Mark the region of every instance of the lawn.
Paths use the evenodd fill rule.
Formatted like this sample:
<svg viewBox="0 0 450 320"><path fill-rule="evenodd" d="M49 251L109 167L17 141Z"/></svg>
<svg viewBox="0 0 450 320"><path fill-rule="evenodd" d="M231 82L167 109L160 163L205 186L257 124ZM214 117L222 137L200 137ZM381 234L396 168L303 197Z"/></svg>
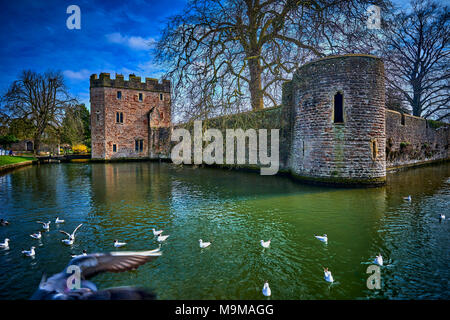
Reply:
<svg viewBox="0 0 450 320"><path fill-rule="evenodd" d="M32 160L36 160L36 158L32 157L13 156L0 156L0 166L12 164L19 163Z"/></svg>

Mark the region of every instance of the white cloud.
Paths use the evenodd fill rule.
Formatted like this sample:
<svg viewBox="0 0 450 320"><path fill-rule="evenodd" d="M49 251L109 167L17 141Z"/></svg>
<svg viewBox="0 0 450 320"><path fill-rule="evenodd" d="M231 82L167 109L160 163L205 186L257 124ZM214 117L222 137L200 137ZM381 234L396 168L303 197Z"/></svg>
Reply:
<svg viewBox="0 0 450 320"><path fill-rule="evenodd" d="M67 70L63 71L63 75L67 78L75 80L84 80L89 78L92 73L92 72L86 69L81 69L83 70L77 71Z"/></svg>
<svg viewBox="0 0 450 320"><path fill-rule="evenodd" d="M107 41L111 43L124 45L132 49L137 50L149 50L156 43L155 39L150 37L148 38L143 38L139 36L124 36L120 33L116 32L117 33L111 33L106 35L106 37Z"/></svg>

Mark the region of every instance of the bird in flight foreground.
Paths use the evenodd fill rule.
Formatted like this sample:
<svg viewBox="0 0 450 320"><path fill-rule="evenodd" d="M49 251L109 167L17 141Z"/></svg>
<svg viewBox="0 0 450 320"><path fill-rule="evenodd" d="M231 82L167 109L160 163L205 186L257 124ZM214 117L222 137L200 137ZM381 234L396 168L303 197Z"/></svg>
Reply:
<svg viewBox="0 0 450 320"><path fill-rule="evenodd" d="M82 225L83 224L79 224L72 233L73 234L70 234L67 232L60 230L60 233L62 233L68 236L70 238L61 240L64 244L68 245L72 245L74 243L75 239L75 235L77 231Z"/></svg>
<svg viewBox="0 0 450 320"><path fill-rule="evenodd" d="M129 287L121 287L98 290L95 284L88 280L98 274L105 272L122 272L136 269L140 266L159 257L163 253L158 249L147 251L99 253L84 255L73 258L62 272L56 274L47 279L44 274L38 289L31 298L33 300L141 300L156 299L155 295L141 288ZM70 288L72 281L77 269L79 270L80 282L79 288Z"/></svg>

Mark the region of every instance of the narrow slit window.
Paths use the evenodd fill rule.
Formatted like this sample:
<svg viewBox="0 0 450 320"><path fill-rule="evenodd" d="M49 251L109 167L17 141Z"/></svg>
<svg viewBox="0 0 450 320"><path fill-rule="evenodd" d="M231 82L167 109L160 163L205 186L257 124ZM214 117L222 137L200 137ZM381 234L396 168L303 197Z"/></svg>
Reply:
<svg viewBox="0 0 450 320"><path fill-rule="evenodd" d="M374 141L372 141L372 158L375 160L377 156L377 151L378 151L377 147L377 143L374 139Z"/></svg>
<svg viewBox="0 0 450 320"><path fill-rule="evenodd" d="M163 101L163 94L161 92L160 96L160 100Z"/></svg>
<svg viewBox="0 0 450 320"><path fill-rule="evenodd" d="M120 123L123 123L123 114L121 111L120 116Z"/></svg>
<svg viewBox="0 0 450 320"><path fill-rule="evenodd" d="M117 148L116 144L113 144L113 152L117 152Z"/></svg>
<svg viewBox="0 0 450 320"><path fill-rule="evenodd" d="M143 94L141 93L139 93L139 101L143 101Z"/></svg>
<svg viewBox="0 0 450 320"><path fill-rule="evenodd" d="M122 97L122 92L121 91L117 91L117 99L121 99Z"/></svg>
<svg viewBox="0 0 450 320"><path fill-rule="evenodd" d="M405 125L405 116L402 112L401 117L401 125Z"/></svg>
<svg viewBox="0 0 450 320"><path fill-rule="evenodd" d="M138 152L139 150L139 145L138 140L135 140L135 151Z"/></svg>
<svg viewBox="0 0 450 320"><path fill-rule="evenodd" d="M343 113L343 95L339 92L337 92L334 96L334 123L342 123L344 122Z"/></svg>
<svg viewBox="0 0 450 320"><path fill-rule="evenodd" d="M142 152L143 152L143 140L139 140L139 151Z"/></svg>

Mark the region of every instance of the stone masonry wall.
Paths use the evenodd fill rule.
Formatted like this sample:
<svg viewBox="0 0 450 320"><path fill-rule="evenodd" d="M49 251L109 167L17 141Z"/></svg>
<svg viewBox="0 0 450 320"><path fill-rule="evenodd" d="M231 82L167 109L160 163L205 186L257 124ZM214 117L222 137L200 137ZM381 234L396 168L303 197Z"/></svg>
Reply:
<svg viewBox="0 0 450 320"><path fill-rule="evenodd" d="M121 75L117 75L115 79L110 79L109 74L102 73L98 80L96 75L91 75L91 115L92 159L139 158L157 157L161 150L160 141L166 146L169 141L160 139L160 131L166 131L171 127L170 100L170 82L166 81L159 85L156 80L147 78L145 83L141 82L140 77L130 76L130 81L125 81ZM135 150L135 140L143 140L143 151ZM142 102L138 97L142 93ZM119 113L119 121L117 121L117 113ZM120 90L121 97L117 98ZM112 150L115 144L116 151Z"/></svg>
<svg viewBox="0 0 450 320"><path fill-rule="evenodd" d="M341 183L373 184L384 183L386 174L385 163L385 105L384 68L382 60L373 56L361 55L346 55L335 57L329 57L312 62L299 68L292 80L292 111L293 115L292 142L290 154L290 167L294 175L302 179L308 180ZM334 97L339 91L343 96L343 123L334 123Z"/></svg>
<svg viewBox="0 0 450 320"><path fill-rule="evenodd" d="M449 146L450 140L450 126L447 124L430 121L417 117L409 115L403 115L398 112L390 110L386 110L386 164L388 168L393 168L423 163L429 161L450 159L450 150Z"/></svg>

